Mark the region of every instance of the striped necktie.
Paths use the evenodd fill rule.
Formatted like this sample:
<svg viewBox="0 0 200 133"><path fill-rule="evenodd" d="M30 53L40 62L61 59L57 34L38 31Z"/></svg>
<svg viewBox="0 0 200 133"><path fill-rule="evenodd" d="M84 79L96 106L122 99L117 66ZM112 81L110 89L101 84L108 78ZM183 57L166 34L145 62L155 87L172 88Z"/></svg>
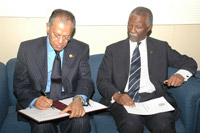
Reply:
<svg viewBox="0 0 200 133"><path fill-rule="evenodd" d="M133 53L130 66L129 80L128 89L128 94L132 99L133 97L134 102L139 102L141 98L139 95L138 90L139 92L140 86L140 80L141 64L140 55L139 46L141 42L138 42L136 47Z"/></svg>

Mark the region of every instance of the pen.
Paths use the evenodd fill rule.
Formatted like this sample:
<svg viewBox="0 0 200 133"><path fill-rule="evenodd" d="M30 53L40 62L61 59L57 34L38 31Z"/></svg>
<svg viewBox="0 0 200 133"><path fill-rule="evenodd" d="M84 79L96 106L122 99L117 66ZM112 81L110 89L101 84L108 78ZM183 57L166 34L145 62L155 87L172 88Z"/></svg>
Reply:
<svg viewBox="0 0 200 133"><path fill-rule="evenodd" d="M41 90L42 95L46 97L47 97L47 96L44 90Z"/></svg>
<svg viewBox="0 0 200 133"><path fill-rule="evenodd" d="M41 94L47 98L48 98L47 95L44 90L41 90ZM54 109L53 105L51 105L51 108Z"/></svg>

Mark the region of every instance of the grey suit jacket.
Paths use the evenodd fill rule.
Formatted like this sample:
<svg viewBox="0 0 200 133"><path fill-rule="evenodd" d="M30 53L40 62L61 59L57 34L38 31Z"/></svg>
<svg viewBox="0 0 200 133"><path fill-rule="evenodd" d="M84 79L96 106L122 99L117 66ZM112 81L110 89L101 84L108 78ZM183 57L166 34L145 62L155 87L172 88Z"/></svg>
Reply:
<svg viewBox="0 0 200 133"><path fill-rule="evenodd" d="M128 38L126 39L118 42L111 45L106 48L106 51L102 62L99 68L97 80L97 86L100 93L103 97L101 101L101 103L102 103L108 106L112 104L110 103L111 99L114 94L115 93L119 91L124 94L124 89L128 79L129 72L130 58L130 53L129 40ZM187 57L189 56L179 54L178 52L174 50L169 46L167 42L165 42L148 37L147 38L147 51L148 61L150 81L152 82L156 89L156 93L157 97L161 96L165 96L166 99L173 104L175 104L173 99L167 95L166 90L166 88L162 85L163 81L167 79L168 73L168 67L173 67L187 70L194 74L196 72L197 66L196 62L191 58Z"/></svg>
<svg viewBox="0 0 200 133"><path fill-rule="evenodd" d="M26 41L21 43L18 53L16 67L15 65L14 82L14 93L18 101L17 110L19 109L28 107L32 100L41 95L40 91L43 89L46 89L47 79L47 37L42 37L32 40ZM81 94L85 95L90 98L94 90L94 84L91 78L90 66L88 62L89 54L89 46L82 42L78 41L74 39L71 39L64 50L63 62L62 71L62 80L64 88L65 95L61 98L65 98L73 96L77 94ZM68 56L71 54L73 57Z"/></svg>

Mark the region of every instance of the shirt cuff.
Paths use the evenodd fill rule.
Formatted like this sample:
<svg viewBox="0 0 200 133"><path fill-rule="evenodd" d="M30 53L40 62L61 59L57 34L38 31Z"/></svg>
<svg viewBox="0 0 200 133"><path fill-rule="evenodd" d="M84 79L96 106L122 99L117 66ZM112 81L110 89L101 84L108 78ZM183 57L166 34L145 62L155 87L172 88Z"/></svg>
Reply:
<svg viewBox="0 0 200 133"><path fill-rule="evenodd" d="M115 101L113 97L113 95L110 102L113 104ZM119 90L118 93L120 93L121 94Z"/></svg>
<svg viewBox="0 0 200 133"><path fill-rule="evenodd" d="M76 98L77 96L81 96L84 100L83 106L84 105L88 105L87 100L87 96L85 95L77 95L73 97Z"/></svg>
<svg viewBox="0 0 200 133"><path fill-rule="evenodd" d="M35 108L34 104L35 102L38 98L35 98L29 105L30 108Z"/></svg>
<svg viewBox="0 0 200 133"><path fill-rule="evenodd" d="M187 70L181 69L179 70L174 74L179 74L184 77L184 81L187 81L192 75L192 73Z"/></svg>
<svg viewBox="0 0 200 133"><path fill-rule="evenodd" d="M113 97L112 97L110 102L113 104L115 101Z"/></svg>

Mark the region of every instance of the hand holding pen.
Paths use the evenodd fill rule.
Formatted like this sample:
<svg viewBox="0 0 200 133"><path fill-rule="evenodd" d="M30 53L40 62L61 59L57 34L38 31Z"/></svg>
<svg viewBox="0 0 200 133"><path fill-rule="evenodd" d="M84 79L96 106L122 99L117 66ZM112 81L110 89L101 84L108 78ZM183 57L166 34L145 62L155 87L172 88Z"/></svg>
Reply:
<svg viewBox="0 0 200 133"><path fill-rule="evenodd" d="M45 94L44 91L41 91L42 96L38 97L34 104L35 107L42 110L46 110L47 109L51 106L52 106L53 102L53 100L47 98L46 92Z"/></svg>
<svg viewBox="0 0 200 133"><path fill-rule="evenodd" d="M41 94L47 98L48 98L47 95L44 90L41 90ZM55 109L54 108L53 105L53 101L50 99L48 99L52 101L51 104L51 108ZM48 101L48 103L49 103L49 102Z"/></svg>

